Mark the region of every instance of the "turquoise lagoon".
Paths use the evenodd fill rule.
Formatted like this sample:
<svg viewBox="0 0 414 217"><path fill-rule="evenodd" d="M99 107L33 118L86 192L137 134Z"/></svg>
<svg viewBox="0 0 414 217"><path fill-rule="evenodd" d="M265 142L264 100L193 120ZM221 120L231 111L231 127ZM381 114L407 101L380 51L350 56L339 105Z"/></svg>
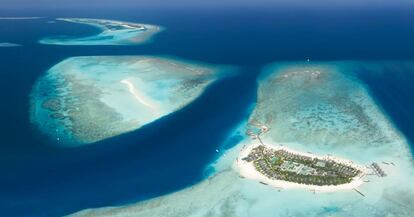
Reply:
<svg viewBox="0 0 414 217"><path fill-rule="evenodd" d="M134 130L161 117L180 109L194 100L213 82L222 77L230 74L227 67L221 67L163 57L141 56L86 56L69 58L55 65L42 77L35 84L31 94L31 120L42 130L63 146L71 147L95 142Z"/></svg>
<svg viewBox="0 0 414 217"><path fill-rule="evenodd" d="M172 194L126 206L85 210L74 214L75 216L243 216L267 217L274 216L293 216L297 217L336 216L342 217L357 216L411 216L414 205L414 190L412 186L414 179L414 169L411 151L405 138L395 127L379 106L373 100L367 87L358 78L358 73L376 72L382 68L401 64L401 62L388 62L387 63L344 61L342 62L289 62L269 64L258 79L257 104L243 129L266 125L271 130L261 135L263 141L268 144L277 143L299 151L320 154L326 154L348 159L365 166L369 169L370 163L377 162L388 176L382 177L376 176L374 172L363 177L365 183L357 189L363 196L355 191L342 191L326 193L295 189L278 189L250 180L241 178L233 165L240 150L244 145L259 142L246 136L242 142L230 149L211 165L216 169L215 173L200 183Z"/></svg>
<svg viewBox="0 0 414 217"><path fill-rule="evenodd" d="M141 24L128 22L109 20L96 19L80 18L59 18L58 21L70 22L88 25L98 28L101 32L99 34L90 36L82 37L58 36L54 36L43 38L38 42L44 44L61 45L135 45L144 43L149 41L153 35L163 30L163 28L158 26L146 24Z"/></svg>

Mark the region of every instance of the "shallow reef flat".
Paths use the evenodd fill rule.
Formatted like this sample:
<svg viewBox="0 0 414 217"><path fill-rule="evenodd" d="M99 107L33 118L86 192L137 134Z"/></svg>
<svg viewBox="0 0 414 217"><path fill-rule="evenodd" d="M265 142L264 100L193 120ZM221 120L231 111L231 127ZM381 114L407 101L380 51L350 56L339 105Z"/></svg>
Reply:
<svg viewBox="0 0 414 217"><path fill-rule="evenodd" d="M43 17L0 17L0 20L27 20L36 19L40 19Z"/></svg>
<svg viewBox="0 0 414 217"><path fill-rule="evenodd" d="M217 171L207 179L189 188L164 196L125 206L85 210L74 214L74 216L224 216L286 217L291 216L299 217L328 216L349 217L394 216L399 217L412 216L414 204L414 174L412 153L404 136L398 131L369 94L367 87L358 78L358 73L377 73L385 66L381 63L367 62L322 62L308 63L289 62L270 64L258 80L259 86L257 104L249 119L245 130L249 132L258 132L263 144L278 144L305 153L310 152L316 155L332 155L349 160L365 167L368 172L362 179L364 183L356 189L331 192L322 192L300 189L289 189L277 188L239 176L235 162L243 146L260 143L255 134L248 134L243 142L230 149L212 165ZM375 161L386 175L381 177L372 165ZM401 67L399 63L388 62L386 67L389 69Z"/></svg>
<svg viewBox="0 0 414 217"><path fill-rule="evenodd" d="M60 144L68 146L73 146L91 143L137 129L144 125L181 108L197 98L209 84L222 76L227 75L227 67L215 67L166 58L145 56L88 56L68 58L54 66L42 77L35 84L31 94L31 120Z"/></svg>
<svg viewBox="0 0 414 217"><path fill-rule="evenodd" d="M258 94L258 100L257 105L249 121L252 128L264 125L270 130L262 136L263 140L269 139L282 143L295 143L302 144L295 148L305 149L326 154L335 153L341 153L363 160L370 157L369 155L353 156L361 149L372 149L372 151L382 151L382 147L395 142L401 137L393 128L392 123L386 119L376 104L369 96L367 90L354 74L364 67L369 67L371 64L363 64L356 62L327 62L329 63L279 64L270 67L267 72L271 75L262 74Z"/></svg>
<svg viewBox="0 0 414 217"><path fill-rule="evenodd" d="M90 36L83 37L69 36L53 36L45 38L40 40L39 43L43 44L64 45L135 45L144 43L149 41L153 35L161 31L163 28L158 26L146 24L142 24L110 20L97 19L81 18L59 18L58 21L62 21L89 25L97 28L101 31L99 34Z"/></svg>
<svg viewBox="0 0 414 217"><path fill-rule="evenodd" d="M14 43L8 42L0 42L0 47L17 47L22 45Z"/></svg>

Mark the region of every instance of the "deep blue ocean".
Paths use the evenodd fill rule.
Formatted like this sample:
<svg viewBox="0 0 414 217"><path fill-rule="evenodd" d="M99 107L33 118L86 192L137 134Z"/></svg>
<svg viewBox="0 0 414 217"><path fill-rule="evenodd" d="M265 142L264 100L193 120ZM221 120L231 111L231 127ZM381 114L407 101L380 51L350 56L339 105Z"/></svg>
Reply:
<svg viewBox="0 0 414 217"><path fill-rule="evenodd" d="M46 18L33 20L0 20L0 42L6 41L23 44L21 47L0 48L0 144L0 216L61 216L87 208L127 204L173 192L195 184L210 174L208 165L220 156L216 149L223 150L242 138L236 134L228 141L234 129L247 118L256 98L256 78L265 65L274 61L299 60L389 60L414 60L414 8L353 8L263 8L148 9L113 10L1 11L1 16L41 16ZM158 120L136 131L88 146L68 149L57 147L29 121L29 94L34 83L48 68L68 57L86 55L136 55L140 54L168 55L215 64L235 65L240 68L238 75L224 79L210 86L201 97L183 109ZM138 46L55 46L38 44L37 40L48 35L88 35L96 33L96 29L83 25L67 23L48 24L47 22L57 17L85 17L111 19L162 25L167 29L155 37L152 43ZM360 78L366 83L375 99L410 141L414 141L414 67L391 68L381 73L361 73Z"/></svg>

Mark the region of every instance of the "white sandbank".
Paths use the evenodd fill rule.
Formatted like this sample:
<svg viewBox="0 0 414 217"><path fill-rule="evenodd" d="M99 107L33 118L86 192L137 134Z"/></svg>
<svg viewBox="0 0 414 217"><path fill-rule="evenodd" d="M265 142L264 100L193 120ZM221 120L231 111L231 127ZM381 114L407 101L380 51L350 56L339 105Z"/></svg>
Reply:
<svg viewBox="0 0 414 217"><path fill-rule="evenodd" d="M367 172L366 168L356 164L351 161L331 156L327 156L321 157L313 154L300 152L291 149L279 144L275 145L263 144L267 147L276 150L283 150L291 153L318 159L325 160L330 160L356 168L362 171L362 173L352 179L353 180L349 183L338 185L319 186L315 185L309 185L279 180L270 179L255 169L253 162L248 162L241 159L248 156L252 149L262 144L259 143L257 144L249 145L244 147L240 152L240 154L235 163L235 168L243 177L259 181L267 184L277 188L288 189L298 188L301 189L313 190L319 192L330 192L344 190L351 190L356 188L364 183L362 178Z"/></svg>
<svg viewBox="0 0 414 217"><path fill-rule="evenodd" d="M127 85L130 92L137 100L139 102L153 110L157 110L157 106L153 104L155 103L153 102L148 102L151 101L149 98L144 95L139 91L135 88L134 84L126 79L123 80L121 80L121 83L123 83Z"/></svg>

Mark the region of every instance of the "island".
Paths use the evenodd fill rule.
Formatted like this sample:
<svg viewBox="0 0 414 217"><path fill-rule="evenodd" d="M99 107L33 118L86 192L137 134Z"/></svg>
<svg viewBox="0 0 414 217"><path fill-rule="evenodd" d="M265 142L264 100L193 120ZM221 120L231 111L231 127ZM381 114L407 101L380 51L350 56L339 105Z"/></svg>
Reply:
<svg viewBox="0 0 414 217"><path fill-rule="evenodd" d="M53 36L42 39L38 42L42 44L63 45L135 45L144 43L149 41L153 35L159 32L163 29L162 27L153 25L119 21L99 19L79 18L58 18L57 21L61 21L75 23L90 25L99 29L100 33L90 36L83 37L71 36Z"/></svg>
<svg viewBox="0 0 414 217"><path fill-rule="evenodd" d="M263 184L270 185L282 188L292 188L297 187L320 191L331 191L349 189L353 189L363 183L361 179L363 175L363 168L349 161L341 160L332 156L320 157L307 153L301 153L282 146L273 146L260 144L258 145L252 145L245 147L237 161L237 165L241 175L244 177L258 180Z"/></svg>
<svg viewBox="0 0 414 217"><path fill-rule="evenodd" d="M92 143L137 129L170 113L179 110L197 98L211 84L216 80L229 74L229 67L216 66L163 57L149 56L86 56L68 58L49 69L46 74L37 80L30 95L30 113L31 121L54 140L56 144L66 147L73 147Z"/></svg>

